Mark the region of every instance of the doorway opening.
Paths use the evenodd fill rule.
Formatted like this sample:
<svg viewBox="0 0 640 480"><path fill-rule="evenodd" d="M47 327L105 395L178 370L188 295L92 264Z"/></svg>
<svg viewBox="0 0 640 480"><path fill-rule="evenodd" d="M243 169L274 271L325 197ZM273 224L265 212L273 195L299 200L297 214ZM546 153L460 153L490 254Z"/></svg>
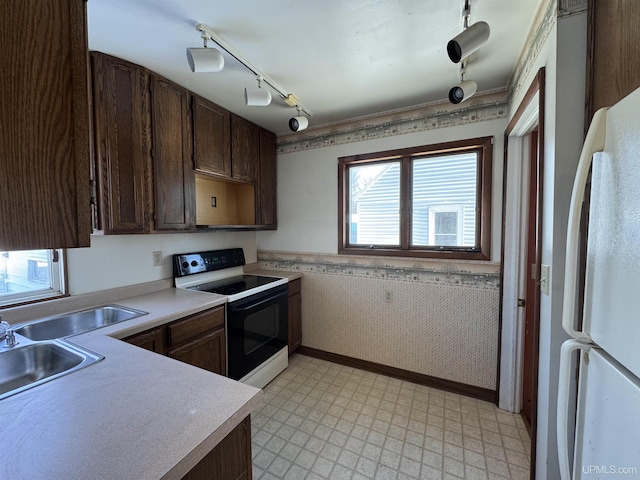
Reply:
<svg viewBox="0 0 640 480"><path fill-rule="evenodd" d="M505 132L505 151L503 176L503 202L500 303L500 325L501 329L499 369L498 403L500 408L521 414L530 430L531 438L532 479L534 474L535 457L539 336L540 275L541 267L543 178L544 156L544 67L538 71Z"/></svg>

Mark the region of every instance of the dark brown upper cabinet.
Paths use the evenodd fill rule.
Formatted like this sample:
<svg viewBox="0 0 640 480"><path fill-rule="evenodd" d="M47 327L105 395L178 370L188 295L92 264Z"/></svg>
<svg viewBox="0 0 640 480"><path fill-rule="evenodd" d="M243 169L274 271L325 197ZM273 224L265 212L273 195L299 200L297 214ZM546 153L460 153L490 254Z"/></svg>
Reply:
<svg viewBox="0 0 640 480"><path fill-rule="evenodd" d="M276 166L276 138L274 134L260 128L259 184L258 193L257 197L259 202L257 210L258 217L257 222L264 230L273 230L277 229L277 189Z"/></svg>
<svg viewBox="0 0 640 480"><path fill-rule="evenodd" d="M588 4L588 48L586 98L587 107L585 131L594 114L599 108L611 106L629 94L640 86L640 31L637 27L637 20L640 16L640 3L635 0L622 0L600 1L590 0Z"/></svg>
<svg viewBox="0 0 640 480"><path fill-rule="evenodd" d="M149 75L145 69L120 59L92 51L91 56L94 123L94 147L98 176L100 211L100 228L107 233L143 233L150 230L149 217L151 190L150 180L151 156Z"/></svg>
<svg viewBox="0 0 640 480"><path fill-rule="evenodd" d="M257 183L259 172L260 128L256 125L242 118L232 114L231 119L232 151L232 171L231 177L236 180L252 183Z"/></svg>
<svg viewBox="0 0 640 480"><path fill-rule="evenodd" d="M221 228L276 229L276 136L245 120L138 65L98 52L91 52L93 97L94 150L99 194L99 228L107 234L122 234L178 231L186 232L195 230L196 223ZM196 193L196 172L199 185Z"/></svg>
<svg viewBox="0 0 640 480"><path fill-rule="evenodd" d="M194 176L191 157L191 119L188 101L189 91L139 66L99 52L91 52L92 70L94 129L94 146L100 205L100 228L107 234L124 234L191 230L195 228Z"/></svg>
<svg viewBox="0 0 640 480"><path fill-rule="evenodd" d="M189 92L184 88L154 74L151 74L152 149L153 165L153 174L155 189L155 229L159 231L168 230L191 230L195 228L195 180L191 159L192 149L190 113L188 103Z"/></svg>
<svg viewBox="0 0 640 480"><path fill-rule="evenodd" d="M0 188L3 193L0 197L0 250L15 250L82 247L90 245L91 221L90 198L90 139L88 89L88 61L86 4L85 0L3 0L0 4L0 43L2 47L0 58Z"/></svg>
<svg viewBox="0 0 640 480"><path fill-rule="evenodd" d="M193 120L193 150L195 170L202 173L220 176L227 178L231 176L231 155L230 112L223 108L199 96L192 95L191 100Z"/></svg>

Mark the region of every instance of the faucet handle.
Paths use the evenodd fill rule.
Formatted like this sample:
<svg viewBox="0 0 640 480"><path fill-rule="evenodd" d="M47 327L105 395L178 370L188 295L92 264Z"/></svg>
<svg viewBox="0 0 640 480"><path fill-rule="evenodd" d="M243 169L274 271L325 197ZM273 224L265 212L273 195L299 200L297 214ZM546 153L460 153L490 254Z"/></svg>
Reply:
<svg viewBox="0 0 640 480"><path fill-rule="evenodd" d="M5 343L4 348L10 348L15 346L18 344L13 330L8 322L4 321L0 321L0 339L5 338Z"/></svg>

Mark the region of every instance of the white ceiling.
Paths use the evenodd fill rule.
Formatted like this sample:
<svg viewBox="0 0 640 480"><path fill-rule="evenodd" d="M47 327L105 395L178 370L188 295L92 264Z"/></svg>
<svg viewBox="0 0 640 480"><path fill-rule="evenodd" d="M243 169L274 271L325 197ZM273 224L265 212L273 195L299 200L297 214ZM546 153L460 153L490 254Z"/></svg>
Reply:
<svg viewBox="0 0 640 480"><path fill-rule="evenodd" d="M246 107L242 88L257 86L253 75L234 60L225 55L225 69L218 73L192 73L187 64L185 48L203 46L195 24L204 23L260 70L296 96L313 113L309 128L359 117L447 99L448 91L458 80L458 66L449 60L446 51L446 43L462 30L462 0L189 0L90 0L88 4L90 49L105 52L144 66L277 134L289 133L287 120L296 114L295 108L287 106L277 94L269 107ZM465 79L477 81L479 93L506 88L541 0L471 0L470 24L484 19L491 27L491 38L469 61Z"/></svg>

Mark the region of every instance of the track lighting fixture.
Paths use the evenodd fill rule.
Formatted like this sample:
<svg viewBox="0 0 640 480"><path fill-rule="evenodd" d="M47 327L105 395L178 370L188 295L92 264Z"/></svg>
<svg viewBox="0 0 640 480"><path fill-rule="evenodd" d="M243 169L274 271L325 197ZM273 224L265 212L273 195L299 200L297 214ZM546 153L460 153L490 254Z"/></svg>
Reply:
<svg viewBox="0 0 640 480"><path fill-rule="evenodd" d="M298 116L294 117L289 120L289 128L294 132L302 131L308 127L308 118L301 114L301 108L296 105L297 110L298 112Z"/></svg>
<svg viewBox="0 0 640 480"><path fill-rule="evenodd" d="M308 117L312 117L312 112L301 104L296 96L279 85L272 79L260 71L238 52L213 32L211 28L203 24L197 24L195 28L201 33L205 43L205 48L197 49L187 48L187 56L191 70L195 72L206 71L221 71L224 65L224 59L218 50L206 48L206 42L210 40L217 44L222 50L248 70L258 79L258 88L245 88L244 92L246 106L268 106L272 100L271 92L265 88L261 88L261 83L265 84L279 95L286 105L297 107L298 116L289 119L289 127L293 132L303 130L308 127ZM213 51L217 52L220 57L219 68L206 70L200 68L198 56L202 50Z"/></svg>
<svg viewBox="0 0 640 480"><path fill-rule="evenodd" d="M193 73L220 72L224 67L224 58L221 52L214 48L207 48L207 41L210 40L210 36L203 32L202 36L204 44L204 48L187 48L186 53L189 66Z"/></svg>
<svg viewBox="0 0 640 480"><path fill-rule="evenodd" d="M451 88L449 92L449 101L453 104L458 104L468 99L476 93L477 89L477 82L465 80L466 68L466 61L462 61L459 66L459 84Z"/></svg>
<svg viewBox="0 0 640 480"><path fill-rule="evenodd" d="M453 104L458 104L466 100L476 93L477 89L477 83L474 81L463 81L450 89L449 94L449 101Z"/></svg>
<svg viewBox="0 0 640 480"><path fill-rule="evenodd" d="M459 77L460 83L450 89L448 97L451 104L458 104L468 99L476 93L478 84L474 81L465 80L467 57L484 45L488 40L490 32L490 26L485 22L481 21L469 27L470 7L470 0L464 0L462 16L463 22L463 31L447 43L447 52L451 61L455 63L459 63Z"/></svg>
<svg viewBox="0 0 640 480"><path fill-rule="evenodd" d="M467 28L447 43L447 50L450 60L455 63L459 63L463 59L467 57L476 51L486 43L490 34L490 27L486 22L480 21Z"/></svg>
<svg viewBox="0 0 640 480"><path fill-rule="evenodd" d="M271 103L272 97L271 92L266 89L262 89L261 86L262 77L258 75L257 79L258 83L258 88L246 88L245 86L244 92L245 98L245 102L247 106L267 106Z"/></svg>

